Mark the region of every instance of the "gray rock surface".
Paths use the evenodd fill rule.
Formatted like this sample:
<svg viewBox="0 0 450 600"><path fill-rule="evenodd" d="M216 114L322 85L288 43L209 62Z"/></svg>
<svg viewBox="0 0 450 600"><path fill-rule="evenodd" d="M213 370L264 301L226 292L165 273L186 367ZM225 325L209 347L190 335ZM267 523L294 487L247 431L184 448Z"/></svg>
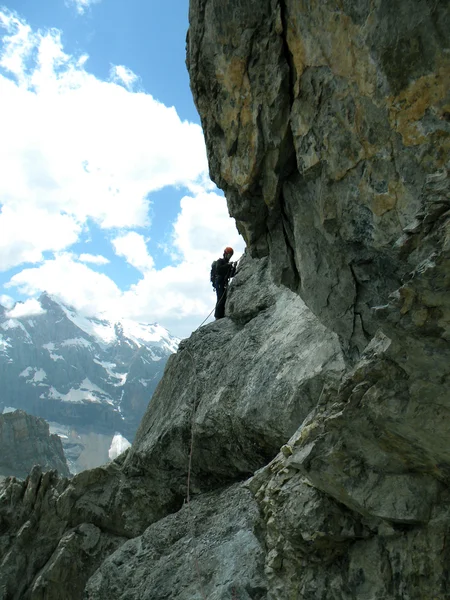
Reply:
<svg viewBox="0 0 450 600"><path fill-rule="evenodd" d="M59 478L53 470L43 474L39 467L34 467L26 481L18 481L14 478L7 478L0 489L0 598L4 600L28 598L49 600L81 598L86 580L106 556L110 554L125 538L114 533L114 525L107 531L79 519L76 510L71 512L71 503L67 501L67 492L76 487L77 483L69 485L69 480ZM88 482L84 481L84 492L89 490ZM91 480L96 475L91 473Z"/></svg>
<svg viewBox="0 0 450 600"><path fill-rule="evenodd" d="M61 476L69 476L69 469L65 458L61 441L57 435L50 435L49 426L43 419L29 415L22 410L0 415L0 476L14 476L25 479L34 465L39 465L45 470L57 470Z"/></svg>
<svg viewBox="0 0 450 600"><path fill-rule="evenodd" d="M77 580L73 589L82 590L91 574L99 567L112 547L139 536L154 522L158 532L167 525L175 528L174 536L185 516L181 515L165 522L165 518L181 509L187 495L188 461L193 436L192 467L190 471L190 493L193 498L200 493L220 490L228 483L245 479L275 456L281 444L287 441L318 401L324 384L336 385L345 367L337 336L321 325L299 297L287 288L279 289L271 282L267 259L245 257L230 293L228 309L230 317L204 327L181 344L178 352L169 359L164 377L159 385L130 450L108 465L78 474L69 481L46 476L35 470L25 483L9 479L0 488L0 588L14 589L16 579L21 576L24 564L28 565L22 586L14 598L57 598L58 590L72 578ZM241 583L249 598L262 598L261 584ZM224 574L218 573L217 599L230 591ZM23 528L37 542L24 546L17 535ZM217 562L207 559L204 576L205 585L209 585L209 571ZM239 536L225 545L226 549L247 541ZM212 495L206 502L210 508L220 501ZM28 490L38 490L39 502L24 500L37 494ZM45 530L45 544L37 543ZM64 569L67 564L71 565L70 576ZM85 566L88 546L89 568ZM220 505L226 506L227 493ZM126 579L130 570L120 575ZM181 592L175 588L174 597Z"/></svg>
<svg viewBox="0 0 450 600"><path fill-rule="evenodd" d="M282 443L290 437L317 402L325 382L338 380L345 366L336 335L326 331L299 297L286 288L280 290L270 281L267 259L253 259L246 257L241 262L241 267L229 295L228 312L232 318L220 320L194 333L189 340L181 343L179 352L170 358L164 377L152 399L152 408L143 419L124 467L132 472L134 465L149 472L170 470L172 483L179 472L178 493L185 495L186 468L192 429L194 433L192 483L194 491L204 491L224 482L248 476L274 456Z"/></svg>
<svg viewBox="0 0 450 600"><path fill-rule="evenodd" d="M227 600L234 597L244 600L260 600L266 597L266 588L264 570L264 548L260 539L261 521L258 507L250 492L241 486L236 486L211 494L205 494L176 513L165 518L152 525L139 537L125 543L102 564L87 586L85 596L86 600L109 600L114 592L116 600L170 600L190 600L194 598L207 598L211 600Z"/></svg>
<svg viewBox="0 0 450 600"><path fill-rule="evenodd" d="M448 78L449 74L450 20L447 0L412 3L406 0L361 0L337 3L332 1L301 3L294 0L229 1L215 0L191 0L187 57L192 89L204 129L212 178L226 192L229 208L253 255L270 254L274 279L295 289L324 323L342 337L351 356L358 355L379 326L370 308L386 303L388 294L401 286L402 278L413 269L407 258L416 242L421 222L436 223L448 209L448 181L450 138ZM441 192L429 198L430 177L440 179ZM412 227L415 239L408 242L401 237Z"/></svg>

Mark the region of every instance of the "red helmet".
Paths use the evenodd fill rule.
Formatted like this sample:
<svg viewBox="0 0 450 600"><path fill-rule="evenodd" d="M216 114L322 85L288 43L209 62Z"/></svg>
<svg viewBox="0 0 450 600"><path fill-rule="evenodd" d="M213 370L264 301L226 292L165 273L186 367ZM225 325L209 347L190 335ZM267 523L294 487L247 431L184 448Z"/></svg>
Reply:
<svg viewBox="0 0 450 600"><path fill-rule="evenodd" d="M229 247L226 247L224 250L224 254L227 254L231 256L235 253L234 252L233 248Z"/></svg>

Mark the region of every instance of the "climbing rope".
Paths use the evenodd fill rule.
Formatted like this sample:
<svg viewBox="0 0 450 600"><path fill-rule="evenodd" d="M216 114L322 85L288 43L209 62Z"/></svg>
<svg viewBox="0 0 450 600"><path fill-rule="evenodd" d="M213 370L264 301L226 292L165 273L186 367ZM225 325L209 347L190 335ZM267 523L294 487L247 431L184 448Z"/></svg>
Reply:
<svg viewBox="0 0 450 600"><path fill-rule="evenodd" d="M190 503L190 491L194 445L195 429L195 419L198 403L198 378L196 364L194 357L188 348L184 347L192 362L194 375L194 401L192 405L192 409L190 423L190 445L188 463L186 502L189 512L191 532L191 539L194 539L194 523ZM194 548L194 558L196 574L201 594L204 600L207 600L202 581L197 554ZM228 285L224 290L223 294L209 314L195 330L193 333L199 330L212 314L216 307L222 300L227 291ZM234 588L233 590L233 600L237 600ZM241 259L236 264L236 271L238 266Z"/></svg>
<svg viewBox="0 0 450 600"><path fill-rule="evenodd" d="M196 363L194 357L188 347L184 348L192 361L194 376L194 400L192 406L190 425L190 446L189 450L186 495L186 501L189 516L191 539L194 540L194 522L190 502L190 492L193 454L194 448L195 424L195 419L198 402L198 379ZM203 585L199 564L198 557L194 547L194 560L195 568L198 584L203 600L207 600ZM193 333L200 329L205 322L209 319L215 309L215 306L208 315ZM227 290L225 289L219 301L221 301Z"/></svg>
<svg viewBox="0 0 450 600"><path fill-rule="evenodd" d="M194 376L194 400L192 408L190 428L191 428L189 457L188 462L187 489L186 496L186 503L188 508L188 512L190 524L191 539L194 540L194 522L190 502L190 483L192 467L192 462L194 446L194 424L197 407L198 397L198 381L196 365L193 355L188 348L185 348L193 364ZM198 559L198 556L194 547L194 558L196 574L201 594L204 600L208 600L204 590L200 570Z"/></svg>

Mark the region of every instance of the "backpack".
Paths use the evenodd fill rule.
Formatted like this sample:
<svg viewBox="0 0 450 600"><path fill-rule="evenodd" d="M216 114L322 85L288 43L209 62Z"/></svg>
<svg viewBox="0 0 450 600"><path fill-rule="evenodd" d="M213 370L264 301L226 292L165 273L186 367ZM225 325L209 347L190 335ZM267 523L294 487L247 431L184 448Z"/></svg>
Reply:
<svg viewBox="0 0 450 600"><path fill-rule="evenodd" d="M213 288L215 285L215 281L217 273L217 261L214 261L211 266L210 279L210 280L213 285Z"/></svg>

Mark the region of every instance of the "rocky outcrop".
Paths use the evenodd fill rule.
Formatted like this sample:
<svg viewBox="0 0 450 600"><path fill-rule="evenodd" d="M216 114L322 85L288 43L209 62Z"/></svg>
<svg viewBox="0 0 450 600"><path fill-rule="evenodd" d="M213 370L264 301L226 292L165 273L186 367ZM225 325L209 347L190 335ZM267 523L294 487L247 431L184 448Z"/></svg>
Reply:
<svg viewBox="0 0 450 600"><path fill-rule="evenodd" d="M0 572L0 582L13 598L61 598L61 586L72 578L76 579L76 589L81 590L112 549L132 540L120 550L125 557L143 545L141 559L150 578L143 588L164 575L153 575L146 557L155 556L156 549L147 540L167 527L174 527L167 540L178 539L187 526L188 510L173 516L183 505L187 496L188 470L193 520L197 511L209 521L202 530L204 553L209 539L218 539L225 528L232 528L218 556L235 547L237 562L229 567L237 589L248 580L254 598L263 597L264 565L261 546L257 557L249 559L249 539L254 545L263 525L258 519L257 506L248 491L228 491L229 485L246 479L275 456L279 448L296 430L299 424L317 404L324 385L336 387L345 365L337 336L321 325L299 297L287 288L280 290L271 282L267 259L245 257L230 294L228 308L233 316L202 328L181 344L178 352L169 358L164 377L152 399L151 408L143 419L131 449L108 465L78 474L69 481L42 475L37 470L24 482L7 480L0 495L0 507L3 556ZM128 562L114 554L111 570L106 563L100 579L96 576L89 588L91 594L107 595L113 570L121 582L129 577L119 566ZM222 598L231 585L225 572L206 585L208 594L217 583ZM253 513L241 534L239 523L232 525L239 505ZM46 531L46 544L23 544L20 536L10 535L23 529L37 540ZM181 549L192 543L193 533L186 537L174 551L173 564L181 564ZM21 588L13 593L24 564L29 566ZM185 593L199 580L190 573ZM244 575L246 564L251 565L255 575ZM224 508L228 501L237 505L232 509ZM87 547L90 567L85 566ZM64 570L70 562L70 576ZM229 518L221 514L230 509Z"/></svg>
<svg viewBox="0 0 450 600"><path fill-rule="evenodd" d="M185 496L186 464L192 427L197 441L193 450L191 482L195 491L205 491L216 485L249 476L276 454L281 444L290 437L317 402L325 382L337 381L341 374L344 364L336 335L326 331L298 297L287 289L279 290L270 282L266 259L258 260L244 259L229 298L228 310L232 312L232 318L219 321L194 333L188 342L182 342L178 353L170 358L165 375L152 399L152 408L143 419L126 464L130 466L138 464L148 472L156 466L173 476L179 471L180 489Z"/></svg>
<svg viewBox="0 0 450 600"><path fill-rule="evenodd" d="M266 521L268 598L446 598L449 594L445 565L448 558L444 540L450 526L445 502L448 495L450 382L449 324L450 94L450 12L447 2L364 1L352 2L228 2L192 0L188 52L191 83L205 132L212 176L225 191L233 214L253 256L269 256L273 281L294 289L327 327L338 334L349 367L337 390L324 388L321 400L276 460L251 483Z"/></svg>
<svg viewBox="0 0 450 600"><path fill-rule="evenodd" d="M61 476L69 476L69 471L60 438L55 435L50 435L49 426L43 419L29 415L22 411L16 411L0 415L0 476L14 476L25 479L34 465L39 465L45 470L57 470Z"/></svg>
<svg viewBox="0 0 450 600"><path fill-rule="evenodd" d="M191 0L188 60L192 91L202 119L212 177L227 195L229 209L254 256L270 255L274 280L295 289L324 323L340 335L352 355L362 350L380 324L369 308L388 303L388 297L427 256L417 256L421 238L431 227L437 236L428 254L444 247L443 215L448 208L449 105L448 80L450 75L448 3L444 0L415 3L400 0L301 2L286 0L245 1Z"/></svg>
<svg viewBox="0 0 450 600"><path fill-rule="evenodd" d="M105 562L88 583L85 598L91 600L109 600L112 590L121 590L124 598L138 600L143 597L150 597L155 600L175 597L181 600L204 597L214 600L224 598L264 598L266 591L264 571L264 547L259 535L260 519L258 507L249 491L241 486L234 486L219 492L203 495L189 508L185 507L178 512L159 521L147 529L143 535L127 542Z"/></svg>
<svg viewBox="0 0 450 600"><path fill-rule="evenodd" d="M374 0L307 2L284 0L191 0L188 62L193 92L204 126L212 175L226 193L229 207L249 247L229 293L225 318L198 330L172 355L130 450L109 465L64 480L34 471L24 483L9 478L0 489L0 586L5 598L63 598L70 583L74 598L165 598L349 600L445 600L450 594L448 577L450 400L449 189L449 6L442 0L419 2Z"/></svg>

